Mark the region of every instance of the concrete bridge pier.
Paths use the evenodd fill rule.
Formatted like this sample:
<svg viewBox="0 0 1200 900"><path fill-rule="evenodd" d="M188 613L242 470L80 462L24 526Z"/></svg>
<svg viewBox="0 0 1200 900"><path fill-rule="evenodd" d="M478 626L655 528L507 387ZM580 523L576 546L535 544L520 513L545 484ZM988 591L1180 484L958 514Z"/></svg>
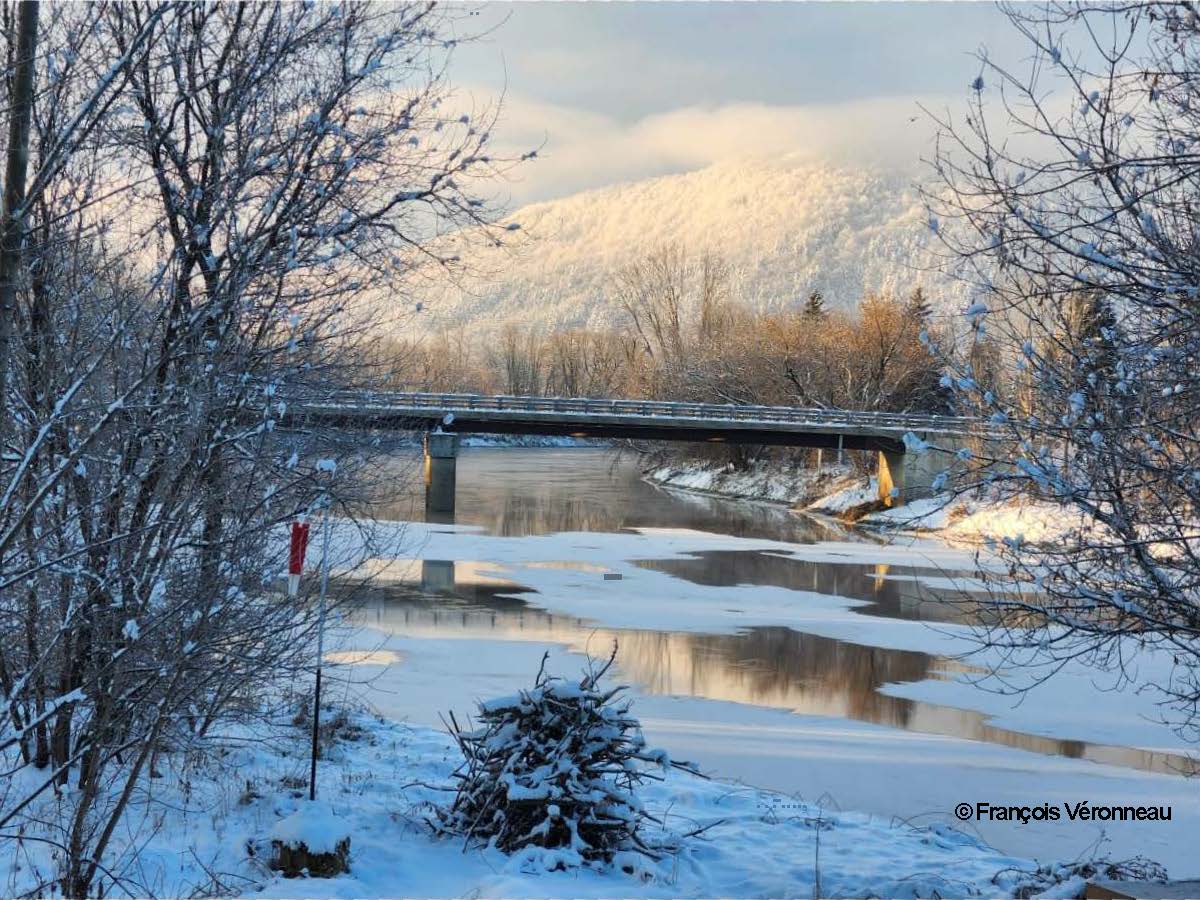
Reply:
<svg viewBox="0 0 1200 900"><path fill-rule="evenodd" d="M436 431L425 434L424 442L424 461L426 496L426 521L453 522L455 507L456 481L456 464L459 447L459 434Z"/></svg>
<svg viewBox="0 0 1200 900"><path fill-rule="evenodd" d="M452 593L455 585L455 562L451 560L423 560L421 574L421 588L423 592L442 593Z"/></svg>
<svg viewBox="0 0 1200 900"><path fill-rule="evenodd" d="M889 507L899 506L906 502L931 497L934 493L933 485L937 476L951 467L960 442L945 435L930 435L917 433L918 437L931 445L922 452L889 451L885 450L879 451L877 475L879 500Z"/></svg>

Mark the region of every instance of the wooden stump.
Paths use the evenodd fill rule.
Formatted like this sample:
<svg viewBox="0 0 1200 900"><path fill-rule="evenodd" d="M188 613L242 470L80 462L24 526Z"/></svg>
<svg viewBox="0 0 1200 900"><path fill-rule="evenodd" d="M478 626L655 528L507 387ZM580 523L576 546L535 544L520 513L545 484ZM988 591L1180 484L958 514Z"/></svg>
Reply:
<svg viewBox="0 0 1200 900"><path fill-rule="evenodd" d="M282 872L285 877L291 878L303 876L329 878L349 871L350 838L346 837L337 843L333 852L315 853L310 851L304 843L292 845L279 840L273 840L274 858L272 867Z"/></svg>

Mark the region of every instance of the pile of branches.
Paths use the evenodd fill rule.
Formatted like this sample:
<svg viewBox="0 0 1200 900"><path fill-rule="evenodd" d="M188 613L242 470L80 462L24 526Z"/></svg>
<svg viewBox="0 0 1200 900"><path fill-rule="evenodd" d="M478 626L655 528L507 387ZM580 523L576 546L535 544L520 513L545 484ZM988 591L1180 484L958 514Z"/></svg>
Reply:
<svg viewBox="0 0 1200 900"><path fill-rule="evenodd" d="M695 765L671 760L665 751L647 748L638 720L630 714L630 701L621 697L624 687L601 688L598 683L612 666L616 648L602 667L590 667L578 681L547 675L545 655L532 689L478 705L478 727L465 729L451 716L450 729L465 759L453 776L457 783L454 802L438 811L438 830L466 838L469 844L493 846L509 854L541 847L542 862L549 869L622 862L626 854L637 854L656 861L678 847L678 838L665 835L661 822L643 809L636 792L646 780L660 780L672 767L696 774ZM642 828L648 823L658 824L660 837L648 838Z"/></svg>
<svg viewBox="0 0 1200 900"><path fill-rule="evenodd" d="M1140 856L1124 860L1113 860L1106 857L1070 863L1053 863L1042 865L1032 871L1015 868L1004 869L992 878L992 882L1020 900L1040 896L1052 889L1071 882L1078 884L1095 880L1118 882L1166 883L1169 874L1161 864Z"/></svg>

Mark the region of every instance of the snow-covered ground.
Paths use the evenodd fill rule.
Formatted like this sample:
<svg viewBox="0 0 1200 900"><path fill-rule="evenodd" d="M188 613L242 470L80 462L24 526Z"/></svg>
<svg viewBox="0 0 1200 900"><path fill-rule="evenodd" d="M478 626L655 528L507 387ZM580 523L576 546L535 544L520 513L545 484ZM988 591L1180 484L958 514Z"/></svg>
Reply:
<svg viewBox="0 0 1200 900"><path fill-rule="evenodd" d="M985 539L1021 538L1032 543L1049 542L1070 529L1081 524L1080 511L1047 502L1018 497L987 498L972 494L956 496L949 493L917 500L889 509L874 509L855 518L856 525L891 530L935 533L944 540L973 542ZM832 515L844 514L875 500L877 495L875 479L850 485L807 504L806 509L811 512Z"/></svg>
<svg viewBox="0 0 1200 900"><path fill-rule="evenodd" d="M559 449L578 448L593 448L605 446L609 443L603 440L547 435L509 435L469 434L462 437L462 446L473 448L555 448Z"/></svg>
<svg viewBox="0 0 1200 900"><path fill-rule="evenodd" d="M862 615L863 601L760 585L708 587L637 565L638 560L687 558L706 550L754 550L801 558L925 566L930 581L964 566L965 551L916 537L881 545L835 541L801 544L667 528L507 537L464 526L381 522L367 533L338 522L333 535L338 568L364 565L392 578L419 581L423 561L448 561L475 580L518 581L540 592L531 602L553 602L555 620L584 622L577 635L540 628L533 617L509 635L432 637L411 624L349 622L331 653L327 698L365 700L389 718L350 715L320 767L320 806L311 822L305 812L306 734L284 715L272 727L214 735L205 754L169 754L136 798L106 864L124 883L108 895L260 894L267 897L470 896L813 896L816 878L825 896L1011 896L1034 866L1105 854L1122 859L1141 853L1166 864L1175 878L1197 874L1193 843L1200 817L1196 783L1182 777L1006 746L981 730L973 739L947 736L938 718L977 708L986 726L1176 753L1187 746L1153 720L1154 705L1145 695L1109 693L1085 671L1067 671L1020 703L978 692L949 669L927 680L885 686L884 693L922 700L906 730L850 720L834 704L822 715L794 715L796 697L785 694L765 706L742 702L734 681L721 701L686 695L701 670L672 670L661 694L635 690L635 708L652 743L679 758L696 757L712 780L675 772L643 794L647 807L676 832L718 822L642 878L617 870L546 872L536 857L475 850L433 835L422 822L460 757L450 738L432 726L446 709L469 713L472 701L528 686L543 651L550 647L555 671L569 674L615 630L737 632L748 624L778 624L859 643L953 655L968 644L961 628ZM952 824L956 802L1027 805L1081 802L1171 806L1172 822ZM287 881L265 867L272 835L307 833L319 824L322 841L343 830L351 839L351 873L328 880ZM16 853L0 855L0 888L16 895L54 874L53 848L28 826ZM1078 893L1076 878L1051 889L1060 897ZM636 683L641 673L632 666L616 677ZM1152 678L1156 659L1146 658L1143 670Z"/></svg>
<svg viewBox="0 0 1200 900"><path fill-rule="evenodd" d="M608 446L610 442L606 440L550 435L500 434L469 433L461 435L461 447L494 449L505 448L551 448L558 449L587 448L591 449ZM419 433L404 433L392 442L391 446L420 448L421 444L421 437Z"/></svg>
<svg viewBox="0 0 1200 900"><path fill-rule="evenodd" d="M986 847L975 837L944 824L911 825L901 821L824 808L814 802L674 771L640 793L648 811L676 834L711 825L703 836L685 839L682 851L631 875L617 868L547 871L538 854L505 855L494 849L465 849L458 839L436 837L426 823L431 804L445 803L451 794L441 789L462 757L447 734L352 712L342 719L319 767L317 804L307 801L307 731L284 720L252 734L224 735L204 757L172 755L162 759L163 775L134 800L129 820L144 827L118 830L108 869L121 883L103 885L110 896L193 896L219 893L271 897L610 897L812 897L818 877L822 897L1012 896L1036 865ZM350 872L331 879L287 880L268 867L272 838L316 835L324 845L350 838ZM54 873L53 846L26 839L13 854L0 857L0 887L12 897ZM1083 885L1078 878L1055 886L1047 896L1071 896Z"/></svg>
<svg viewBox="0 0 1200 900"><path fill-rule="evenodd" d="M952 497L946 495L912 502L905 507L871 513L865 518L870 525L939 532L941 536L952 539L1021 537L1033 543L1047 542L1071 528L1081 524L1079 511L1049 503L1017 498L997 501L990 501L969 497Z"/></svg>

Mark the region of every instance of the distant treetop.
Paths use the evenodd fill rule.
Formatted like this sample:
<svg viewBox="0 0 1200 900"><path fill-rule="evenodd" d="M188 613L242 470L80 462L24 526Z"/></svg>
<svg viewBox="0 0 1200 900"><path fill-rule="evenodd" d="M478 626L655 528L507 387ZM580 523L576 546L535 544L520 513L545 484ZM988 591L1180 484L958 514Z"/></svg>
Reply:
<svg viewBox="0 0 1200 900"><path fill-rule="evenodd" d="M823 296L819 289L813 289L809 295L804 307L803 315L807 318L814 319L823 319L826 313Z"/></svg>

